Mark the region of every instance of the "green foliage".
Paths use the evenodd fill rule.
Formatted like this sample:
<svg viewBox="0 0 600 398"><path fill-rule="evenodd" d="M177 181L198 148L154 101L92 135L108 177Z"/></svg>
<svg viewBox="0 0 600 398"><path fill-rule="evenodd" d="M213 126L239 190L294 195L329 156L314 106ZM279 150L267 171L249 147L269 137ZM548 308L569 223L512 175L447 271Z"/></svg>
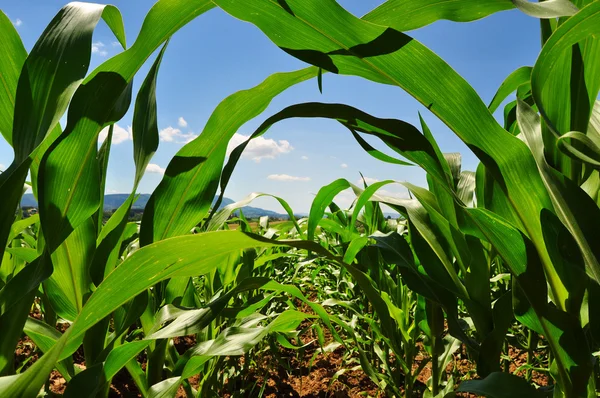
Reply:
<svg viewBox="0 0 600 398"><path fill-rule="evenodd" d="M246 377L252 356L264 349L305 352L299 338L313 332L323 351L344 347L344 370L358 366L388 396L452 397L456 392L472 392L492 397L525 396L583 397L597 395L599 332L600 253L598 249L600 136L599 1L588 0L508 1L389 0L360 19L332 0L241 1L225 0L160 0L151 9L134 44L127 49L122 19L116 7L81 3L67 4L50 23L28 55L9 19L0 11L1 44L0 133L15 152L14 162L0 174L0 396L35 397L47 388L48 375L56 368L68 382L65 396L107 397L112 378L124 368L144 397L173 397L181 385L188 396L217 397L227 380ZM274 74L255 87L230 95L216 108L200 136L184 146L170 162L139 223L128 221L139 182L158 145L156 87L169 38L188 22L215 7L259 27L280 49L312 66L298 71ZM411 193L410 199L382 196L379 191L394 180L359 187L341 178L319 190L307 218L297 219L285 199L274 197L289 216L289 221L274 224L265 217L251 224L240 209L262 194L255 193L218 211L210 207L220 186L222 197L238 160L249 142L286 118L320 118L338 120L367 153L382 162L422 168L427 174L427 188L401 182ZM513 7L541 20L543 48L535 65L519 68L506 78L488 107L462 77L432 51L404 33L443 19L466 23ZM423 118L419 128L400 120L382 119L343 104L304 103L292 105L265 119L252 136L234 150L225 164L227 143L243 124L260 115L278 94L315 76L320 90L324 72L352 75L405 90L448 126L482 161L475 172L462 170L460 154L443 154ZM134 101L133 124L135 186L125 203L106 220L101 209L113 126L127 113L133 98L132 80L139 70L162 45ZM125 50L88 74L92 35L102 17ZM43 355L26 371L14 364L15 346L25 334ZM480 380L464 381L446 369L463 350L474 363ZM509 344L528 353L523 376L502 366L510 353ZM27 184L31 186L40 206L39 214L27 218L18 204ZM351 189L357 197L350 209L340 209L333 200L344 189ZM406 161L386 155L365 141L363 134L374 136ZM551 386L540 388L530 382L532 369L549 375ZM180 354L173 341L193 335L194 345ZM504 126L491 115L515 93L516 99L504 106ZM87 369L76 368L72 354L82 348ZM384 219L381 203L398 212L398 220ZM108 140L98 150L97 135L109 126ZM58 122L66 111L69 115L63 132ZM424 382L419 380L426 366L432 375ZM263 394L252 387L235 394ZM56 330L58 322L71 325L63 333ZM197 386L186 380L198 374ZM324 329L330 331L331 341L325 342ZM238 222L240 231L228 231Z"/></svg>

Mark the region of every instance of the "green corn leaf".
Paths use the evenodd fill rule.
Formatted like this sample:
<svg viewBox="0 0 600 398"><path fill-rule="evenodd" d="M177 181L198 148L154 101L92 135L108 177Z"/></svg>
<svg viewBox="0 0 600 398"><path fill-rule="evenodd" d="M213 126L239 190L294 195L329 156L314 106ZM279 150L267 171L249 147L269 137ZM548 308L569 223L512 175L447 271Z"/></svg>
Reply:
<svg viewBox="0 0 600 398"><path fill-rule="evenodd" d="M0 79L3 83L0 92L0 132L9 144L12 145L13 122L15 103L15 99L18 81L21 70L27 56L27 52L15 27L10 19L0 10L0 35L3 39L0 44L0 53L4 55L0 58Z"/></svg>
<svg viewBox="0 0 600 398"><path fill-rule="evenodd" d="M512 296L510 292L505 294L495 301L493 308L493 329L482 341L477 362L477 368L478 374L484 377L495 371L500 371L500 363L499 359L501 354L507 331L513 321L514 317L512 309Z"/></svg>
<svg viewBox="0 0 600 398"><path fill-rule="evenodd" d="M154 325L146 339L153 340L180 336L184 336L198 333L206 327L218 316L228 303L231 298L238 293L263 287L269 280L268 278L247 278L234 289L209 303L205 308L190 310L180 309L171 305L164 306L157 314ZM165 322L172 322L163 328L162 326Z"/></svg>
<svg viewBox="0 0 600 398"><path fill-rule="evenodd" d="M95 4L72 3L62 8L45 30L27 58L20 76L16 96L13 141L15 152L15 163L19 164L26 160L33 151L58 122L65 111L73 94L85 76L90 62L92 34L99 20L102 16L113 31L124 32L123 24L119 11L115 7Z"/></svg>
<svg viewBox="0 0 600 398"><path fill-rule="evenodd" d="M382 25L389 26L399 31L407 31L417 29L440 20L449 20L457 22L467 22L480 19L501 11L513 9L515 7L510 0L426 0L422 1L402 0L388 0L364 16L362 19Z"/></svg>
<svg viewBox="0 0 600 398"><path fill-rule="evenodd" d="M211 116L200 136L183 147L169 163L162 181L153 193L145 209L141 229L140 242L144 245L167 238L187 233L207 215L218 186L220 173L225 159L228 142L243 124L263 111L273 98L291 86L316 76L317 68L309 68L294 72L274 74L256 87L233 94L220 103ZM218 201L214 207L220 206Z"/></svg>
<svg viewBox="0 0 600 398"><path fill-rule="evenodd" d="M379 247L389 263L399 265L403 279L410 289L421 295L442 306L446 312L448 321L449 331L452 335L459 339L475 352L477 351L477 344L465 334L458 322L458 314L457 309L456 294L447 288L450 285L445 285L431 278L419 269L415 265L412 251L405 239L397 233L391 233L387 235L375 235L371 236L376 242L375 246Z"/></svg>
<svg viewBox="0 0 600 398"><path fill-rule="evenodd" d="M45 291L56 313L66 320L73 321L82 309L85 299L90 292L91 281L89 275L89 268L95 248L96 225L89 218L85 223L81 224L51 255L54 270L51 276L44 284Z"/></svg>
<svg viewBox="0 0 600 398"><path fill-rule="evenodd" d="M363 20L391 27L399 31L407 31L417 29L440 20L448 20L456 22L469 22L484 18L497 12L518 8L523 12L531 16L539 18L553 18L572 15L577 12L577 8L569 0L551 0L539 4L524 0L425 0L421 1L403 0L388 0L381 5L364 16Z"/></svg>
<svg viewBox="0 0 600 398"><path fill-rule="evenodd" d="M24 324L25 324L35 297L35 291L31 291L14 302L10 308L0 318L0 376L4 376L14 374L15 370L13 366L15 349L19 340L22 336ZM0 392L2 392L1 386L3 378L0 378Z"/></svg>
<svg viewBox="0 0 600 398"><path fill-rule="evenodd" d="M53 327L44 322L38 320L32 317L28 317L24 326L23 332L27 335L42 352L46 352L50 350L63 335ZM57 368L66 379L70 382L70 378L74 373L72 358L68 358L57 364ZM68 350L76 350L81 343L81 341L74 341L71 346L66 348Z"/></svg>
<svg viewBox="0 0 600 398"><path fill-rule="evenodd" d="M557 144L560 150L568 156L581 162L596 168L600 168L600 148L594 140L588 136L580 132L569 132L564 134L557 140Z"/></svg>
<svg viewBox="0 0 600 398"><path fill-rule="evenodd" d="M92 34L99 19L103 17L113 31L123 31L119 10L111 6L103 6L94 4L72 3L62 8L48 26L26 59L19 77L15 100L12 139L15 156L12 164L4 173L0 174L0 207L6 210L0 220L0 250L4 249L8 230L14 214L10 209L16 209L31 160L30 156L47 135L53 130L64 113L73 94L85 76L90 62Z"/></svg>
<svg viewBox="0 0 600 398"><path fill-rule="evenodd" d="M352 264L359 253L369 242L369 238L365 236L361 236L352 240L348 246L344 255L343 260L345 263Z"/></svg>
<svg viewBox="0 0 600 398"><path fill-rule="evenodd" d="M488 108L491 113L495 112L503 101L512 93L516 91L520 86L529 82L531 77L532 67L520 67L509 75L503 82L497 91L489 105Z"/></svg>
<svg viewBox="0 0 600 398"><path fill-rule="evenodd" d="M519 231L494 214L482 209L464 209L465 216L463 227L465 231L491 243L505 262L517 280L519 288L529 304L515 307L515 315L518 320L530 328L545 336L554 354L562 387L574 395L581 394L591 370L591 359L583 331L577 318L548 303L548 291L541 261L530 240ZM548 283L551 288L554 280L548 277ZM550 211L545 211L545 215L551 215Z"/></svg>
<svg viewBox="0 0 600 398"><path fill-rule="evenodd" d="M560 68L561 55L575 44L588 38L593 35L597 35L600 31L600 3L593 2L563 23L548 40L544 46L533 69L531 79L532 89L532 93L539 110L542 115L551 128L556 132L560 132L555 120L548 114L547 106L556 106L545 101L542 91L548 82L554 70ZM591 104L596 100L598 87L595 87L596 91L587 93L591 97ZM591 105L588 111L591 111ZM587 121L585 126L587 129Z"/></svg>
<svg viewBox="0 0 600 398"><path fill-rule="evenodd" d="M11 376L0 377L0 393L5 396L29 398L34 398L38 396L41 387L47 380L50 373L59 359L60 354L63 350L70 334L69 328L58 341L37 361L26 371L20 374Z"/></svg>
<svg viewBox="0 0 600 398"><path fill-rule="evenodd" d="M219 228L228 220L232 213L238 209L248 205L250 203L255 199L259 197L269 196L272 197L278 201L284 209L293 223L296 229L303 238L303 233L294 215L293 211L286 201L279 197L267 194L259 193L252 193L242 200L226 206L214 214L211 218L206 228L209 231L213 231Z"/></svg>
<svg viewBox="0 0 600 398"><path fill-rule="evenodd" d="M318 224L324 216L326 209L336 196L342 191L350 187L351 185L346 179L338 179L330 184L321 188L317 194L311 205L309 216L307 232L307 239L310 241L314 240L316 229Z"/></svg>
<svg viewBox="0 0 600 398"><path fill-rule="evenodd" d="M524 379L509 373L501 372L494 372L482 380L470 380L461 383L456 392L467 392L482 395L491 398L535 398L545 396L540 393L530 384Z"/></svg>
<svg viewBox="0 0 600 398"><path fill-rule="evenodd" d="M8 311L22 299L38 289L39 285L52 275L52 265L48 258L43 256L41 257L36 254L36 259L26 266L19 272L5 285L0 290L0 317Z"/></svg>
<svg viewBox="0 0 600 398"><path fill-rule="evenodd" d="M176 0L161 0L154 5L146 17L135 43L128 49L103 63L87 77L76 93L69 112L68 122L64 132L54 143L52 148L44 156L38 178L40 185L40 212L42 219L42 226L52 226L54 233L49 236L49 248L52 252L71 231L97 211L100 203L100 178L95 160L97 148L97 137L102 128L119 120L126 113L131 97L131 83L134 75L155 50L180 28L196 17L214 7L209 0L180 1Z"/></svg>
<svg viewBox="0 0 600 398"><path fill-rule="evenodd" d="M553 207L538 173L533 157L525 144L500 127L477 94L458 74L436 55L414 39L391 28L377 25L378 20L362 21L349 13L333 0L287 0L284 8L281 3L264 0L254 2L250 5L230 0L213 0L217 5L235 17L255 24L278 46L289 54L333 73L357 75L375 82L399 86L418 100L443 121L460 138L472 149L508 193L516 213L523 222L527 235L531 237L547 269L552 268L545 246L538 216L542 209ZM558 286L557 296L560 302L564 302L563 290Z"/></svg>
<svg viewBox="0 0 600 398"><path fill-rule="evenodd" d="M347 229L350 230L355 229L353 222L357 220L360 213L365 206L368 202L371 197L380 189L384 186L396 182L392 180L387 180L385 181L377 182L372 184L366 188L359 194L355 204L354 205L351 221L354 221L347 224Z"/></svg>
<svg viewBox="0 0 600 398"><path fill-rule="evenodd" d="M91 398L95 397L97 392L108 382L124 367L149 345L150 341L143 340L126 343L113 349L103 363L92 366L77 374L69 383L64 395L65 398Z"/></svg>
<svg viewBox="0 0 600 398"><path fill-rule="evenodd" d="M109 127L107 135L98 152L97 159L96 157L100 173L100 192L103 193L106 189L106 182L108 171L108 167L110 155L110 151L112 146L112 140L114 132L114 124ZM98 233L100 233L103 225L104 195L101 195L101 199L99 207L94 220L98 228Z"/></svg>
<svg viewBox="0 0 600 398"><path fill-rule="evenodd" d="M265 120L248 139L233 150L223 172L221 179L221 197L225 189L237 162L240 158L244 150L251 140L262 135L275 123L291 118L328 118L336 120L345 126L355 135L357 131L367 134L376 136L398 153L421 166L433 176L446 184L447 178L445 172L437 158L435 150L428 140L413 126L403 121L392 119L379 119L350 106L340 104L304 103L290 106Z"/></svg>
<svg viewBox="0 0 600 398"><path fill-rule="evenodd" d="M131 208L136 199L136 190L148 164L158 147L159 141L157 119L156 92L157 77L167 44L164 44L141 87L136 99L133 120L133 133L134 157L136 172L132 192L129 197L117 210L103 227L98 237L97 245L90 271L95 284L98 285L102 280L116 265L120 251L122 241ZM103 213L102 200L99 209L99 214ZM111 139L109 134L106 140Z"/></svg>
<svg viewBox="0 0 600 398"><path fill-rule="evenodd" d="M70 335L65 334L62 339L79 340L85 332L100 320L135 297L146 289L165 279L202 275L215 269L224 258L243 249L258 247L289 246L304 250L311 250L329 258L333 261L340 261L315 242L299 241L274 241L265 239L255 235L249 235L235 231L219 231L174 238L149 245L135 252L108 276L90 297L80 314L69 330ZM306 300L297 288L280 285L269 282L264 288L279 289ZM311 305L314 311L328 323L328 317L322 307ZM73 353L66 351L60 354L62 360Z"/></svg>
<svg viewBox="0 0 600 398"><path fill-rule="evenodd" d="M39 223L39 215L35 214L27 218L17 221L12 225L8 239L8 242L10 242L22 232L29 227L35 224Z"/></svg>
<svg viewBox="0 0 600 398"><path fill-rule="evenodd" d="M518 122L528 144L537 161L541 176L551 196L557 215L567 228L579 246L584 258L586 271L591 278L600 284L600 249L595 243L599 238L597 224L600 220L600 209L586 193L570 180L553 168L549 166L544 155L544 148L539 116L525 103L519 100L518 107ZM555 274L550 274L549 278L558 278Z"/></svg>
<svg viewBox="0 0 600 398"><path fill-rule="evenodd" d="M174 238L149 245L135 252L130 256L118 267L106 277L89 299L73 325L72 339L78 337L97 322L148 288L163 280L175 277L189 277L205 274L216 268L220 261L230 254L237 253L244 248L263 247L271 247L277 245L286 245L285 241L279 242L252 237L238 231L218 231ZM298 241L295 245L301 247L309 242Z"/></svg>
<svg viewBox="0 0 600 398"><path fill-rule="evenodd" d="M133 118L133 134L134 158L136 169L134 187L137 187L145 171L148 164L159 145L159 136L157 118L156 91L157 79L160 66L168 43L166 43L162 48L150 70L139 91L136 100Z"/></svg>
<svg viewBox="0 0 600 398"><path fill-rule="evenodd" d="M242 355L247 352L265 337L268 333L283 332L289 332L296 329L301 322L307 318L316 317L294 310L286 310L266 326L262 327L256 325L256 319L250 318L247 322L242 321L242 325L228 328L219 334L216 339L201 343L186 353L185 357L189 357L181 374L184 379L198 373L199 367L208 360L216 356L235 356Z"/></svg>
<svg viewBox="0 0 600 398"><path fill-rule="evenodd" d="M173 377L164 380L150 387L148 394L148 398L172 398L177 392L182 381L180 377Z"/></svg>
<svg viewBox="0 0 600 398"><path fill-rule="evenodd" d="M363 149L370 155L378 160L393 164L412 166L413 164L405 161L394 158L381 152L374 148L357 133L354 131L352 131L352 135Z"/></svg>

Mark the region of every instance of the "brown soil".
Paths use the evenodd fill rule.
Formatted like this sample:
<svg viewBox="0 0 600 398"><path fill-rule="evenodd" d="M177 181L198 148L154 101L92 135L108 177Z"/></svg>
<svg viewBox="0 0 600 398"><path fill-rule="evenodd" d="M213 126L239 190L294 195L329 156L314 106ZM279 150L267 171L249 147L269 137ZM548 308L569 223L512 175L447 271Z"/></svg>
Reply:
<svg viewBox="0 0 600 398"><path fill-rule="evenodd" d="M309 321L304 321L299 330L309 330L293 344L309 345L300 351L279 348L277 354L269 350L251 353L253 363L244 367L244 358L228 358L229 362L239 370L244 369L243 377L227 381L219 395L225 398L231 398L233 391L243 392L245 397L255 397L264 388L263 397L269 398L290 397L325 398L354 398L362 397L385 398L384 394L358 366L357 358L349 358L344 347L340 346L332 352L324 353L318 346ZM453 375L458 384L461 380L477 378L475 364L470 361L466 353L462 349L455 353L453 359L446 369L447 375ZM142 397L126 369L122 369L112 380L109 397ZM41 354L35 345L28 337L24 336L19 342L15 352L15 366L24 370L31 366ZM526 363L526 353L512 346L508 350L511 360L509 369L511 373ZM49 388L54 394L63 394L66 388L66 379L56 370L50 375ZM431 363L428 363L419 375L413 397L421 397L426 382L431 376ZM181 354L196 344L195 336L185 336L173 339L176 350ZM539 386L548 386L549 376L532 370L531 381ZM75 365L85 370L85 361L81 347L73 356ZM420 352L416 358L415 370L421 360L425 360L423 345L419 342ZM188 379L193 388L198 388L198 376ZM333 341L330 331L324 328L325 339L328 343ZM70 325L58 323L56 329L63 333ZM302 303L296 303L301 310L310 313L310 308ZM474 394L458 393L457 397L476 398ZM138 359L145 369L145 355L141 355ZM182 386L176 398L186 397ZM521 370L517 374L523 378L526 372ZM31 314L37 318L38 313Z"/></svg>
<svg viewBox="0 0 600 398"><path fill-rule="evenodd" d="M384 396L370 379L360 370L347 370L333 381L332 381L337 371L345 369L343 356L345 348L341 347L330 353L318 353L310 367L310 361L316 350L316 346L307 349L301 358L297 358L294 352L285 349L281 354L283 359L288 361L289 368L293 369L293 375L269 354L265 354L257 361L261 365L256 369L252 369L246 379L232 383L223 390L223 398L230 398L232 391L239 391L245 387L256 385L253 391L247 391L246 397L256 396L258 391L264 386L264 397L269 398L290 397L329 398L380 397Z"/></svg>

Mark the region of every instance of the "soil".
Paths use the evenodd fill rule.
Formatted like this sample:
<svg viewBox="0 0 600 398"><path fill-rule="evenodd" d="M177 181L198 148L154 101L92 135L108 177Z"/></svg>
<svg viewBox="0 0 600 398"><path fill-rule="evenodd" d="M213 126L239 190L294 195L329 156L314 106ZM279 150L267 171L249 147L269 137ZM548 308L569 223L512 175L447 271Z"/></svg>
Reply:
<svg viewBox="0 0 600 398"><path fill-rule="evenodd" d="M227 380L219 395L225 398L231 398L234 391L241 392L244 397L256 397L263 388L263 397L269 398L290 397L323 398L355 398L362 397L385 398L384 394L359 367L357 358L349 358L343 345L330 352L323 352L316 342L316 337L311 330L292 343L307 346L300 351L282 348L278 348L276 354L269 349L252 353L252 363L244 368L244 357L226 358L239 370L244 369L244 376L233 380ZM455 355L445 371L461 380L477 378L475 365L461 348ZM123 369L113 378L109 394L110 397L142 397L127 370ZM25 335L19 342L15 354L15 366L24 370L31 366L41 355L35 344ZM510 362L509 372L515 372L518 367L526 364L527 354L521 350L511 346L509 350ZM66 380L56 369L51 375L48 385L50 390L56 394L63 394L66 387ZM418 378L413 396L422 397L426 382L431 376L431 363L427 363ZM196 344L195 336L185 336L173 339L176 350L181 354ZM531 381L539 386L547 386L549 381L547 374L531 371ZM85 360L81 348L73 356L75 366L85 370ZM421 349L416 358L415 369L421 361L426 359L422 345L419 343ZM58 323L56 329L63 333L69 325ZM324 329L326 342L334 341L329 331ZM195 389L198 385L198 376L188 380ZM474 394L458 393L457 397L476 398ZM137 358L145 369L145 354ZM182 386L176 398L186 397ZM306 320L299 329L307 329L310 325ZM311 308L299 305L303 311L309 312ZM520 370L517 374L524 377L526 372ZM37 313L30 314L39 319Z"/></svg>

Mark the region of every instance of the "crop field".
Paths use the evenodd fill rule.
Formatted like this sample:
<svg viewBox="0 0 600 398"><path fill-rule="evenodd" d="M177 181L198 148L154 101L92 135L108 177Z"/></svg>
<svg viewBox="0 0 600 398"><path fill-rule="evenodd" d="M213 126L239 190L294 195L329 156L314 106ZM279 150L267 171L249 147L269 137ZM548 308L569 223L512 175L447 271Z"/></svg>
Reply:
<svg viewBox="0 0 600 398"><path fill-rule="evenodd" d="M158 0L146 15L139 34L128 48L122 14L116 6L76 2L63 6L28 52L12 20L0 10L0 133L15 155L0 177L0 397L365 397L515 397L590 398L600 396L600 101L600 0L388 0L359 18L333 0ZM129 219L144 174L159 145L157 86L170 38L191 21L216 8L257 28L272 44L306 65L303 69L273 74L256 86L230 94L214 109L201 134L183 145L169 163L137 222ZM426 186L395 180L351 182L341 177L315 191L308 215L299 218L284 197L272 196L288 219L245 219L242 209L264 194L248 192L245 199L220 207L233 172L247 147L274 126L289 119L327 119L347 128L346 138L382 164L419 168L426 173ZM443 19L455 24L478 20L509 9L539 20L540 49L535 62L508 75L489 104L438 55L410 36L411 32ZM449 153L437 142L424 116L414 123L365 112L344 103L301 102L267 113L270 102L293 86L312 79L320 91L331 74L348 75L405 92L448 127L480 161L475 170L464 170L460 153ZM115 125L132 110L133 188L119 208L103 216L107 171ZM122 51L91 70L92 38L99 23L107 25ZM244 124L257 119L256 130L230 152L227 145ZM24 211L20 204L25 191L34 195L38 208ZM409 197L391 196L385 189L394 183L408 189ZM348 209L336 202L337 195L350 189L354 197ZM107 127L109 136L99 146L98 135Z"/></svg>

